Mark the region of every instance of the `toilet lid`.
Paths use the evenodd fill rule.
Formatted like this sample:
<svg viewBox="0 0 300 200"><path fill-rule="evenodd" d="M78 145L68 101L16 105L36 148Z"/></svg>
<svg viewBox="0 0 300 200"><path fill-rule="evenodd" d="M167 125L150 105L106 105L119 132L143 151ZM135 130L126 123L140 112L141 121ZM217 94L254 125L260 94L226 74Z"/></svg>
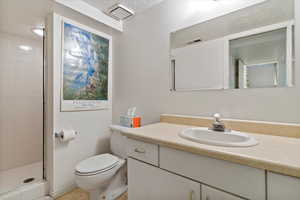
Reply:
<svg viewBox="0 0 300 200"><path fill-rule="evenodd" d="M104 154L96 156L87 159L79 163L76 167L76 172L78 172L82 174L94 173L100 171L110 168L114 167L119 161L119 160L117 157L110 154Z"/></svg>

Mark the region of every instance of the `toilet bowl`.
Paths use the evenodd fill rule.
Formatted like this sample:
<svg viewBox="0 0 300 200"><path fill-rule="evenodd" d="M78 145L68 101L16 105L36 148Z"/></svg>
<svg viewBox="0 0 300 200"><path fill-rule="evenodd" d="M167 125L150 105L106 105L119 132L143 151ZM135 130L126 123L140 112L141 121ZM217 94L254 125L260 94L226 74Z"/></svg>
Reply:
<svg viewBox="0 0 300 200"><path fill-rule="evenodd" d="M90 200L98 200L102 199L113 200L113 198L120 195L127 190L126 181L126 173L121 169L126 169L126 137L122 136L119 131L113 130L111 138L111 150L113 154L102 154L95 156L89 158L78 163L75 169L75 180L78 187L90 193ZM109 187L109 193L107 191Z"/></svg>

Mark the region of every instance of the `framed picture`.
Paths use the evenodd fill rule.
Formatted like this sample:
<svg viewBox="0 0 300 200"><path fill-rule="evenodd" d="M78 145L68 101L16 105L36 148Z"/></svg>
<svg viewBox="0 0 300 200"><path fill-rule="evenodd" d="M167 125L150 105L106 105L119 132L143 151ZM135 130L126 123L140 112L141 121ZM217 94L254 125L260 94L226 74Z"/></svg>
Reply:
<svg viewBox="0 0 300 200"><path fill-rule="evenodd" d="M83 111L105 109L110 108L112 93L111 89L112 79L111 67L112 63L112 37L104 33L97 31L85 26L64 18L62 21L62 45L61 90L61 111Z"/></svg>

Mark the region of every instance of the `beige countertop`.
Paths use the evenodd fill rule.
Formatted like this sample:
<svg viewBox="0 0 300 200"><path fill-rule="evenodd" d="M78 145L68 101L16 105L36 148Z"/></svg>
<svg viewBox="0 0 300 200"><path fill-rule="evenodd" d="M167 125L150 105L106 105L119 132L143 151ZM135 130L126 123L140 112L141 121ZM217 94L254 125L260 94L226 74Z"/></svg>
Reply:
<svg viewBox="0 0 300 200"><path fill-rule="evenodd" d="M195 126L190 126L167 123L155 123L157 124L148 125L140 128L132 129L126 129L122 130L123 134L128 137L134 139L156 144L167 147L214 158L228 161L252 167L266 170L292 176L300 178L300 139L276 136L248 133L252 136L256 138L259 142L258 146L242 148L238 147L223 147L201 144L186 140L180 137L179 134L182 130Z"/></svg>

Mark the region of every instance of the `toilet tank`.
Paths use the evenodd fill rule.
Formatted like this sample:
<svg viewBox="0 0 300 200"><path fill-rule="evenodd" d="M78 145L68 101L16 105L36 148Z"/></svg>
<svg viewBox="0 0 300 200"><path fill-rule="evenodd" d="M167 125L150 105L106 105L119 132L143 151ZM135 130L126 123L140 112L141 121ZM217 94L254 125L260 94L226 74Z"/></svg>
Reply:
<svg viewBox="0 0 300 200"><path fill-rule="evenodd" d="M115 155L119 157L124 159L127 158L127 138L121 134L120 130L112 129L111 130L111 137L110 142L111 152Z"/></svg>

